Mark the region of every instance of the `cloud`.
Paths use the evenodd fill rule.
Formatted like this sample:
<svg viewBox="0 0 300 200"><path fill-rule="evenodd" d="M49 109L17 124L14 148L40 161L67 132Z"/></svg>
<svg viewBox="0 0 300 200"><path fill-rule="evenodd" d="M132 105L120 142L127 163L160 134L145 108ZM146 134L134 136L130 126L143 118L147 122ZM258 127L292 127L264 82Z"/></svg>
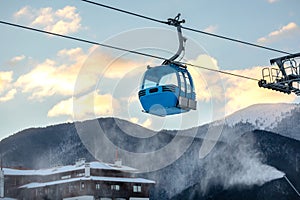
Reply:
<svg viewBox="0 0 300 200"><path fill-rule="evenodd" d="M73 93L74 84L76 76L76 72L78 71L76 64L70 66L64 65L60 65L53 60L47 59L42 63L38 64L32 71L19 77L14 85L22 90L23 93L31 93L31 99L41 99L44 97L51 96L56 94L65 95L72 95Z"/></svg>
<svg viewBox="0 0 300 200"><path fill-rule="evenodd" d="M267 89L261 88L258 85L257 81L249 80L232 76L228 76L224 75L223 78L223 82L225 87L226 101L226 114L230 114L238 110L249 106L254 104L265 103L293 102L296 98L295 95L287 95L282 93ZM261 70L265 67L258 66L250 68L239 70L230 70L226 72L228 72L247 76L256 78L260 78Z"/></svg>
<svg viewBox="0 0 300 200"><path fill-rule="evenodd" d="M56 13L53 13L52 8L48 7L46 8L42 8L38 10L40 11L37 11L37 15L39 16L36 16L33 22L30 23L33 25L39 25L48 26L53 24L54 22L54 14Z"/></svg>
<svg viewBox="0 0 300 200"><path fill-rule="evenodd" d="M13 62L18 62L23 60L24 58L25 60L25 55L19 55L21 56L16 56L10 60Z"/></svg>
<svg viewBox="0 0 300 200"><path fill-rule="evenodd" d="M220 78L218 73L213 72L203 69L195 67L189 67L189 72L190 72L194 82L197 101L203 101L207 102L211 100L213 98L215 98L219 100L223 98L222 93L221 91L223 86L220 81ZM190 63L191 63L198 66L216 70L218 69L218 63L216 59L206 54L203 54L198 56L196 60L191 60Z"/></svg>
<svg viewBox="0 0 300 200"><path fill-rule="evenodd" d="M258 43L263 44L271 43L279 41L284 40L291 38L295 38L299 36L300 32L300 28L296 23L292 22L290 22L290 23L284 26L283 26L279 29L268 34L267 36L259 38L257 41Z"/></svg>
<svg viewBox="0 0 300 200"><path fill-rule="evenodd" d="M0 96L0 102L5 102L10 100L14 98L16 93L17 93L17 90L16 89L12 89L8 91L4 96Z"/></svg>
<svg viewBox="0 0 300 200"><path fill-rule="evenodd" d="M49 110L47 115L48 117L65 116L69 116L73 117L73 98L69 98L66 100L60 101L60 102L56 104Z"/></svg>
<svg viewBox="0 0 300 200"><path fill-rule="evenodd" d="M139 118L135 117L133 117L128 120L131 122L137 124L139 124L144 127L147 128L153 129L155 127L151 127L152 123L153 123L151 118L148 118L141 123L138 121L140 121Z"/></svg>
<svg viewBox="0 0 300 200"><path fill-rule="evenodd" d="M129 120L133 123L138 123L139 119L136 117L131 117Z"/></svg>
<svg viewBox="0 0 300 200"><path fill-rule="evenodd" d="M30 94L30 99L42 100L46 97L55 95L68 96L72 96L74 93L74 89L77 78L80 71L88 57L91 51L93 51L94 47L85 52L80 48L67 49L63 49L57 52L57 57L53 58L54 59L49 58L38 64L29 72L20 76L15 83L15 86L20 89L24 93ZM96 72L99 71L99 62L98 65L94 61L94 64L89 66L89 70L84 79L83 79L81 84L82 88L86 89L92 86L95 82L100 73ZM82 92L82 90L77 88L79 90L76 92Z"/></svg>
<svg viewBox="0 0 300 200"><path fill-rule="evenodd" d="M11 59L10 62L11 64L15 64L25 59L27 57L24 55L19 55L21 56L16 56Z"/></svg>
<svg viewBox="0 0 300 200"><path fill-rule="evenodd" d="M120 79L127 73L141 65L131 60L123 58L116 59L108 53L101 50L100 48L95 50L95 47L91 47L86 53L80 48L64 49L57 52L57 57L53 58L49 58L38 64L29 72L20 76L15 83L15 86L21 90L24 93L30 94L30 99L42 100L46 97L52 96L54 95L69 96L87 91L96 85L99 80L105 81L115 79Z"/></svg>
<svg viewBox="0 0 300 200"><path fill-rule="evenodd" d="M99 48L94 50L92 54L89 55L89 59L86 65L96 65L98 69L98 71L101 70L101 72L105 78L116 79L124 77L127 74L133 71L138 68L146 69L146 65L151 65L152 63L148 61L138 61L134 59L126 58L125 59L126 54L124 57L114 56L115 51L105 48L106 49Z"/></svg>
<svg viewBox="0 0 300 200"><path fill-rule="evenodd" d="M32 12L32 8L28 6L26 6L22 8L15 13L14 14L14 18L18 18L17 19L22 17L26 17L30 19L33 17Z"/></svg>
<svg viewBox="0 0 300 200"><path fill-rule="evenodd" d="M53 8L49 7L37 9L27 6L25 6L15 13L14 16L16 20L20 20L27 21L28 24L32 26L42 28L43 30L60 34L65 34L72 33L76 32L82 28L81 23L81 17L77 11L76 7L72 6L65 6L63 9L53 10Z"/></svg>
<svg viewBox="0 0 300 200"><path fill-rule="evenodd" d="M6 90L8 87L9 89L11 82L12 84L13 78L13 71L1 72L0 70L0 94Z"/></svg>
<svg viewBox="0 0 300 200"><path fill-rule="evenodd" d="M74 48L72 49L63 49L59 51L58 51L57 55L60 57L66 57L70 59L70 60L77 61L81 61L85 59L86 58L86 54L84 54L83 50L80 48Z"/></svg>
<svg viewBox="0 0 300 200"><path fill-rule="evenodd" d="M31 98L38 99L57 94L61 96L65 96L69 98L63 100L54 105L48 112L48 117L65 116L71 116L77 119L85 119L97 116L113 116L126 111L120 105L126 103L131 93L126 91L133 86L132 81L137 83L136 71L131 71L137 68L141 69L139 63L125 58L115 58L108 52L104 51L100 48L91 47L86 54L81 48L65 49L58 51L56 61L49 59L38 65L30 72L22 76L18 80L18 86L22 87L24 92L31 93ZM63 85L71 86L64 89ZM41 77L36 80L33 77ZM135 89L139 85L134 85ZM75 107L72 106L75 101ZM76 112L74 117L74 108ZM61 62L64 64L59 64Z"/></svg>
<svg viewBox="0 0 300 200"><path fill-rule="evenodd" d="M104 75L105 75L105 77L113 79L114 78L120 78L124 76L126 74L132 71L136 68L138 68L142 66L146 66L143 68L146 68L147 64L143 63L141 63L131 60L122 59L118 59L113 62L108 66L107 70Z"/></svg>
<svg viewBox="0 0 300 200"><path fill-rule="evenodd" d="M143 127L150 128L152 124L152 120L149 118L145 120L142 124Z"/></svg>
<svg viewBox="0 0 300 200"><path fill-rule="evenodd" d="M2 72L0 70L0 102L5 102L10 100L13 99L17 91L15 90L17 89L12 88L13 78L13 73L12 71Z"/></svg>
<svg viewBox="0 0 300 200"><path fill-rule="evenodd" d="M204 29L205 32L211 33L215 33L217 31L218 27L217 25L211 25Z"/></svg>
<svg viewBox="0 0 300 200"><path fill-rule="evenodd" d="M52 107L48 112L48 117L69 116L78 120L80 119L95 118L95 116L113 116L116 111L120 108L119 102L115 99L109 94L105 94L103 95L99 94L99 90L89 93L85 95L79 97L69 98L65 100L61 101Z"/></svg>

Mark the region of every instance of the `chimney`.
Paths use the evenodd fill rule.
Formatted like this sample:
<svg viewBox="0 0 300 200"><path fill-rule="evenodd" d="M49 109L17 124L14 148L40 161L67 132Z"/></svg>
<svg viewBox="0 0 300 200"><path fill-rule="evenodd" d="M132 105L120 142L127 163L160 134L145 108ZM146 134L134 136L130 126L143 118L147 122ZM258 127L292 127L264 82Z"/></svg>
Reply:
<svg viewBox="0 0 300 200"><path fill-rule="evenodd" d="M90 177L90 163L85 163L85 177Z"/></svg>
<svg viewBox="0 0 300 200"><path fill-rule="evenodd" d="M118 151L118 148L116 148L115 161L114 165L117 167L121 167L122 165L122 161L123 160L119 159Z"/></svg>
<svg viewBox="0 0 300 200"><path fill-rule="evenodd" d="M120 159L121 160L116 160L114 165L117 167L122 167L122 160Z"/></svg>
<svg viewBox="0 0 300 200"><path fill-rule="evenodd" d="M85 164L85 159L83 158L81 158L77 160L75 164L76 167L79 167Z"/></svg>

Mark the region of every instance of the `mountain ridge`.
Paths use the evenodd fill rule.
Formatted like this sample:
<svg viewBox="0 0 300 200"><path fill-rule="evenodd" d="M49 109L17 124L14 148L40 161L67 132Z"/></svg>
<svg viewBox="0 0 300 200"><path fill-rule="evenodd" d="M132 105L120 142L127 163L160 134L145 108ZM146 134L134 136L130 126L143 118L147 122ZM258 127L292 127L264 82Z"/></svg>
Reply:
<svg viewBox="0 0 300 200"><path fill-rule="evenodd" d="M182 130L184 131L192 129L196 129L207 126L213 126L224 125L232 127L239 123L248 123L253 125L254 129L266 130L274 132L277 132L278 125L282 121L288 118L293 117L293 112L300 115L300 105L295 103L264 103L260 104L254 104L247 107L239 110L231 114L224 117L224 119L218 120L212 122L206 123L190 128ZM67 122L59 123L51 125L38 127L32 127L21 130L6 137L1 140L1 141L6 139L12 136L27 130L30 129L48 128L48 127L67 124L71 124L85 122L94 120L96 119L90 119L84 120L71 122ZM100 117L99 119L114 119L118 121L127 123L127 126L124 126L124 128L128 128L128 126L137 126L144 129L154 135L156 131L149 128L143 126L139 124L133 123L125 119L113 117ZM286 135L287 136L296 139L300 140L300 136L295 136L291 134ZM266 118L271 118L274 120L266 120ZM175 130L165 130L168 131L177 131ZM124 132L129 132L128 130Z"/></svg>
<svg viewBox="0 0 300 200"><path fill-rule="evenodd" d="M181 199L183 194L184 199L238 199L239 196L254 194L254 199L272 199L269 192L275 192L274 187L279 189L276 194L283 199L296 199L292 190L284 193L289 186L281 179L275 181L284 171L298 189L300 186L298 178L300 174L300 141L286 136L280 130L286 131L286 126L295 126L295 129L288 130L292 133L298 133L298 123L293 125L294 121L300 119L300 112L295 108L290 115L282 119L278 124L279 130L275 133L270 131L256 130L255 126L248 121L240 121L230 126L226 124L222 127L222 135L211 152L204 159L199 159L199 151L210 126L218 126L214 124L207 124L194 128L198 132L193 141L177 160L167 166L153 172L144 172L141 176L157 181L151 193L151 199L170 199L174 200ZM42 128L31 128L17 133L5 139L0 142L0 152L2 153L4 166L22 166L28 168L45 168L57 165L73 164L76 159L84 157L88 162L96 159L94 155L86 148L82 142L75 123L65 123L63 124L53 125ZM132 152L150 152L162 148L173 141L176 131L164 130L155 132L125 120L109 117L77 122L88 127L90 123L97 123L109 133L108 137L118 146ZM136 134L129 133L134 131L150 136L149 138L136 138ZM110 163L114 162L114 152L110 156L101 161ZM184 130L179 133L189 135L188 130ZM261 171L273 172L269 174L264 173L260 175ZM122 164L127 165L128 161L124 160ZM292 121L292 124L285 124ZM195 195L188 195L194 193Z"/></svg>

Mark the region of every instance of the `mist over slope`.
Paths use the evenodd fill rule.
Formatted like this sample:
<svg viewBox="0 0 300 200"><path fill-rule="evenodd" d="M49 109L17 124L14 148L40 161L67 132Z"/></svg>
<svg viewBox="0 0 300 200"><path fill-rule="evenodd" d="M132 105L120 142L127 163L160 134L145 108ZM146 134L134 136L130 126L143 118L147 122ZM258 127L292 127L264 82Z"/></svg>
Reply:
<svg viewBox="0 0 300 200"><path fill-rule="evenodd" d="M296 188L300 188L300 168L299 164L300 158L300 145L299 141L284 137L274 133L265 131L255 130L256 131L246 133L239 139L235 145L218 149L211 153L216 155L210 158L214 164L208 164L212 169L207 170L200 179L207 179L207 173L215 173L210 175L211 181L201 181L187 188L177 195L173 196L172 200L187 199L213 199L224 200L229 199L233 200L244 199L248 200L273 199L299 199L297 195L282 176L281 172L285 173L290 180L292 181ZM246 154L240 149L245 147L246 142L246 149L251 146L250 151ZM211 184L204 193L203 191L203 184ZM236 162L232 165L232 158L235 158ZM235 156L242 155L240 159ZM233 184L235 180L239 184ZM243 169L247 165L247 170ZM253 159L257 161L252 162ZM251 141L255 141L253 144Z"/></svg>

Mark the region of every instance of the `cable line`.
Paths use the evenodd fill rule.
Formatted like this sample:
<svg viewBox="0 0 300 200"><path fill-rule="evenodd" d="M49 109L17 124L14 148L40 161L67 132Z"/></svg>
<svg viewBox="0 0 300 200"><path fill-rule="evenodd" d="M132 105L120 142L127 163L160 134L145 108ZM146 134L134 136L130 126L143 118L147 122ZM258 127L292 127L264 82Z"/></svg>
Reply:
<svg viewBox="0 0 300 200"><path fill-rule="evenodd" d="M20 28L38 32L42 33L56 36L65 38L82 42L100 46L117 50L131 53L140 55L154 58L159 59L165 59L165 58L158 56L153 55L140 52L126 49L125 48L117 47L105 44L92 41L84 39L74 37L60 34L42 30L30 27L12 23L7 22L3 21L0 21L0 23Z"/></svg>
<svg viewBox="0 0 300 200"><path fill-rule="evenodd" d="M187 65L194 67L200 68L205 70L214 71L212 72L222 73L228 75L235 76L241 78L247 79L255 81L259 81L260 79L255 78L242 75L232 73L220 70L214 69L209 68L201 66L188 63L181 63Z"/></svg>
<svg viewBox="0 0 300 200"><path fill-rule="evenodd" d="M0 20L1 25L2 24L28 30L37 32L51 35L64 38L81 42L100 46L117 50L126 52L143 56L148 57L154 58L162 60L168 60L168 59L163 57L154 55L126 49L121 47L118 47L97 42L89 40L65 35L51 32L38 29L13 23L8 22ZM180 62L176 62L181 64L199 68L206 70L224 74L234 76L251 80L259 81L259 79L254 78L237 74L232 73L220 70L214 69L209 68L198 65L195 65L190 63Z"/></svg>
<svg viewBox="0 0 300 200"><path fill-rule="evenodd" d="M280 53L287 54L291 54L291 53L284 51L273 48L260 45L244 41L232 38L231 38L224 36L211 33L195 29L182 26L182 30L183 29L199 33L207 35L214 37L235 42L240 43L251 46L268 50Z"/></svg>
<svg viewBox="0 0 300 200"><path fill-rule="evenodd" d="M161 23L167 24L167 22L160 20L158 20L154 18L149 17L139 14L132 12L117 8L110 6L95 2L87 0L81 0L81 1L95 5L99 6L113 10L127 14L142 18L152 21L156 22Z"/></svg>
<svg viewBox="0 0 300 200"><path fill-rule="evenodd" d="M264 49L267 50L285 54L291 54L291 53L273 48L256 44L228 37L211 33L199 30L196 29L183 26L181 27L186 30L203 34L221 39L228 40L234 42L240 43L242 44L251 46ZM132 12L121 9L103 4L88 0L81 0L81 1L92 4L98 6L106 8L120 12L134 16L142 18L159 23L165 24L172 25L165 21L160 20L150 17Z"/></svg>

